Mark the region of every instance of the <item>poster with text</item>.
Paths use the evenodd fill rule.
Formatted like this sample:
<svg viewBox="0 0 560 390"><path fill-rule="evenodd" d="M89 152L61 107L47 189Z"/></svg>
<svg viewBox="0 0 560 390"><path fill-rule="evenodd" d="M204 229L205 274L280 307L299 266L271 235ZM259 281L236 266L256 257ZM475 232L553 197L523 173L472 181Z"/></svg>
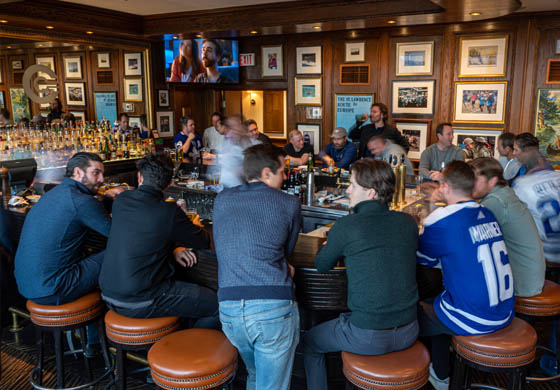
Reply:
<svg viewBox="0 0 560 390"><path fill-rule="evenodd" d="M374 94L335 94L335 127L344 127L349 134L350 128L356 124L357 120L370 113L371 106L374 102Z"/></svg>
<svg viewBox="0 0 560 390"><path fill-rule="evenodd" d="M99 123L102 119L109 120L112 125L117 119L117 105L116 92L94 92L95 99L96 119Z"/></svg>

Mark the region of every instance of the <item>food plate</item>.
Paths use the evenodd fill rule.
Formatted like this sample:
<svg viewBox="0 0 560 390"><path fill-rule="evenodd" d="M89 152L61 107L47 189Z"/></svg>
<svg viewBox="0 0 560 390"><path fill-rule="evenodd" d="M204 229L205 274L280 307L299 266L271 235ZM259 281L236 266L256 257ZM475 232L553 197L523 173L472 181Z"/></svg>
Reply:
<svg viewBox="0 0 560 390"><path fill-rule="evenodd" d="M26 196L26 198L29 202L34 203L35 203L42 197L39 195L30 195Z"/></svg>

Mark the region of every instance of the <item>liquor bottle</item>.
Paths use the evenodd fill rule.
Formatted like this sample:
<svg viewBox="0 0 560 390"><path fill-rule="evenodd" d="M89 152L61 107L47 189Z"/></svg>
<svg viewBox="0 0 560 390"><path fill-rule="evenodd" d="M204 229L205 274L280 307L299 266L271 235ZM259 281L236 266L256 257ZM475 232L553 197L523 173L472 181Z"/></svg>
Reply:
<svg viewBox="0 0 560 390"><path fill-rule="evenodd" d="M99 154L101 160L104 161L106 160L106 154L104 148L103 150L102 142L100 142L99 145L99 150L98 154Z"/></svg>
<svg viewBox="0 0 560 390"><path fill-rule="evenodd" d="M123 157L126 159L130 158L130 154L128 146L126 142L123 146ZM130 142L131 141L127 142L130 143Z"/></svg>
<svg viewBox="0 0 560 390"><path fill-rule="evenodd" d="M111 152L109 148L108 140L105 136L104 139L104 152L106 160L109 160L111 157Z"/></svg>
<svg viewBox="0 0 560 390"><path fill-rule="evenodd" d="M308 172L312 172L314 169L314 163L312 153L309 153L308 156Z"/></svg>
<svg viewBox="0 0 560 390"><path fill-rule="evenodd" d="M292 171L290 173L289 171L288 179L287 190L288 194L294 195L295 194L294 175Z"/></svg>
<svg viewBox="0 0 560 390"><path fill-rule="evenodd" d="M334 173L334 161L335 160L331 159L329 161L329 175L331 175L331 177Z"/></svg>
<svg viewBox="0 0 560 390"><path fill-rule="evenodd" d="M294 184L294 195L300 197L301 185L300 177L300 173L298 172L295 173Z"/></svg>

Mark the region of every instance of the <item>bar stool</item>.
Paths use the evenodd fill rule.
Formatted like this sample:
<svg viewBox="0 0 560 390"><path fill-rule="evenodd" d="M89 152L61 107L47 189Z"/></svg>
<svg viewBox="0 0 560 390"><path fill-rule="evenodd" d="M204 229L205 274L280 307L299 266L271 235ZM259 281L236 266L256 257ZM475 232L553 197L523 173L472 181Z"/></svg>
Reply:
<svg viewBox="0 0 560 390"><path fill-rule="evenodd" d="M53 332L55 343L55 353L57 372L57 389L64 389L64 355L62 341L62 331L79 329L82 346L81 350L70 351L70 353L83 352L86 343L85 330L86 325L96 323L100 335L103 336L103 326L102 315L104 311L104 306L99 291L94 291L72 302L61 305L40 305L28 300L26 305L30 314L30 318L36 329L37 335L37 365L31 373L30 382L33 387L41 389L43 364L43 332ZM71 389L82 389L96 384L111 374L112 369L104 337L99 337L105 362L105 371L101 377L93 380L88 358L84 359L90 382Z"/></svg>
<svg viewBox="0 0 560 390"><path fill-rule="evenodd" d="M560 281L559 280L560 270L560 263L550 262L551 261L546 261L546 271L547 277L551 277L549 278L556 282Z"/></svg>
<svg viewBox="0 0 560 390"><path fill-rule="evenodd" d="M105 324L106 334L110 344L116 348L116 381L118 390L124 390L126 387L126 376L125 351L130 350L147 350L157 341L163 337L175 331L179 326L179 317L168 317L141 319L127 317L119 314L109 309L105 316Z"/></svg>
<svg viewBox="0 0 560 390"><path fill-rule="evenodd" d="M202 329L189 329L173 333L163 338L154 344L148 353L148 360L154 381L160 388L169 390L186 389L210 389L227 386L230 388L237 366L237 351L221 331Z"/></svg>
<svg viewBox="0 0 560 390"><path fill-rule="evenodd" d="M374 389L387 390L412 390L417 389L425 385L428 382L430 357L428 351L421 342L417 341L410 348L403 350L382 355L370 356L359 355L343 351L341 354L343 363L343 372L348 381L356 388L370 390Z"/></svg>
<svg viewBox="0 0 560 390"><path fill-rule="evenodd" d="M500 372L508 375L510 380L509 389L516 390L525 388L527 370L535 358L537 336L533 327L516 316L508 326L493 333L474 336L452 336L452 345L455 352L455 367L451 385L451 390L457 390L465 388L471 388L470 368L474 368L486 372ZM494 387L480 385L475 385L471 387L496 389Z"/></svg>

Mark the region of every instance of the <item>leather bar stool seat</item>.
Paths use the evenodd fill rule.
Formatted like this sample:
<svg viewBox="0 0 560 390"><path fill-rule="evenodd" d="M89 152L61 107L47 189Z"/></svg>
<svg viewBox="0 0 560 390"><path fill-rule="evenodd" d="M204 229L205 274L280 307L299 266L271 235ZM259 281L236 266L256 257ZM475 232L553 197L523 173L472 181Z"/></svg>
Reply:
<svg viewBox="0 0 560 390"><path fill-rule="evenodd" d="M189 329L170 334L164 337L153 345L148 354L148 360L154 382L163 389L209 389L227 384L233 379L237 365L237 351L222 332L214 330L202 329Z"/></svg>
<svg viewBox="0 0 560 390"><path fill-rule="evenodd" d="M361 389L375 389L408 390L418 389L426 384L429 376L429 370L430 356L424 345L417 340L411 347L405 350L390 353L382 355L370 356L359 355L347 352L342 352L343 370L345 377L355 386Z"/></svg>
<svg viewBox="0 0 560 390"><path fill-rule="evenodd" d="M546 279L541 293L532 297L516 297L515 308L516 313L528 316L543 317L552 317L560 314L560 285Z"/></svg>
<svg viewBox="0 0 560 390"><path fill-rule="evenodd" d="M106 335L112 342L124 345L139 345L152 344L167 335L178 329L179 325L179 317L167 317L140 319L127 317L119 314L109 309L105 316Z"/></svg>

